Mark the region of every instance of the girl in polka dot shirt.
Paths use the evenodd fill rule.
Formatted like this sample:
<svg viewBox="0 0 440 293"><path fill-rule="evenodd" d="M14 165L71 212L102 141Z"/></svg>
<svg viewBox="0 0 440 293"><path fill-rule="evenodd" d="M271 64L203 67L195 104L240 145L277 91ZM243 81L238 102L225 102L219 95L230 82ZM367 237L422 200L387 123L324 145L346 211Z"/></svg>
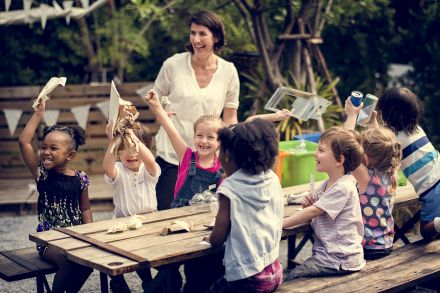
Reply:
<svg viewBox="0 0 440 293"><path fill-rule="evenodd" d="M392 215L393 197L397 185L396 172L399 166L402 154L401 147L394 134L391 130L378 126L376 121L365 131L357 135L361 143L364 150L364 158L362 163L352 174L358 182L358 188L360 196L360 202L365 232L363 239L364 256L366 260L381 258L389 254L392 250L394 234L394 220ZM357 115L362 106L354 107L348 98L345 105L345 111L347 115L347 120L344 125L346 129L354 129Z"/></svg>

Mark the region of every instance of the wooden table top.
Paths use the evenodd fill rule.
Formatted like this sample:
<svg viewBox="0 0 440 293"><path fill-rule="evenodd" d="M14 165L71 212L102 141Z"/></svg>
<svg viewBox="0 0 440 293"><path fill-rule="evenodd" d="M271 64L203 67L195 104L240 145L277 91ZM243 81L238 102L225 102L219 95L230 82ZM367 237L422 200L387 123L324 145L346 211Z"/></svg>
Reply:
<svg viewBox="0 0 440 293"><path fill-rule="evenodd" d="M221 250L222 248L213 249L206 245L201 243L203 237L209 235L210 231L205 225L210 224L214 219L207 205L191 206L145 214L142 227L137 229L109 235L106 230L118 222L128 223L130 217L107 220L93 223L70 227L66 229L88 236L102 242L110 244L116 247L135 254L145 259L145 263L141 265L137 262L104 250L84 241L76 239L64 233L53 230L29 235L30 240L53 247L62 255L67 255L68 259L95 269L112 276L134 271L144 266L155 267L194 258ZM192 222L194 227L191 232L171 234L165 236L159 235L163 228L168 226L172 220L177 219ZM417 199L414 189L409 185L402 187L398 187L395 206L404 205ZM309 185L305 184L292 187L284 188L285 197L290 193L299 193L309 190ZM283 232L283 237L304 231L309 229L309 224L304 224ZM299 210L299 205L285 205L284 214L289 216ZM316 182L316 189L321 182Z"/></svg>

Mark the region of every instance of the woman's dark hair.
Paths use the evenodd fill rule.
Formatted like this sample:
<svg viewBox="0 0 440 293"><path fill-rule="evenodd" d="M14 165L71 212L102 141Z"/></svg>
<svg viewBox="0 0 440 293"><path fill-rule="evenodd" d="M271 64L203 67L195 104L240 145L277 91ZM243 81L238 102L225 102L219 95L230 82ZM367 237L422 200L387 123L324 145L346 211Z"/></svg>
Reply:
<svg viewBox="0 0 440 293"><path fill-rule="evenodd" d="M421 104L415 93L404 87L392 87L394 88L387 89L379 100L377 105L377 109L380 113L385 124L395 132L403 131L408 134L414 133L419 123L419 118L421 114Z"/></svg>
<svg viewBox="0 0 440 293"><path fill-rule="evenodd" d="M223 151L229 151L229 152L237 167L242 169L246 172L253 175L268 170L274 165L278 151L278 134L273 124L269 122L259 119L252 120L254 121L241 123L228 127L223 128L218 131L218 140Z"/></svg>
<svg viewBox="0 0 440 293"><path fill-rule="evenodd" d="M226 44L224 26L217 14L207 10L203 10L196 13L191 16L188 24L190 27L193 23L207 27L218 41L214 45L214 51L217 52L221 50ZM192 53L195 53L191 43L189 42L185 44L185 48Z"/></svg>
<svg viewBox="0 0 440 293"><path fill-rule="evenodd" d="M54 126L49 126L44 128L43 131L43 140L50 133L56 131L62 132L68 135L71 139L71 149L73 150L77 150L79 146L85 144L85 132L81 127L77 126L72 126L52 125Z"/></svg>

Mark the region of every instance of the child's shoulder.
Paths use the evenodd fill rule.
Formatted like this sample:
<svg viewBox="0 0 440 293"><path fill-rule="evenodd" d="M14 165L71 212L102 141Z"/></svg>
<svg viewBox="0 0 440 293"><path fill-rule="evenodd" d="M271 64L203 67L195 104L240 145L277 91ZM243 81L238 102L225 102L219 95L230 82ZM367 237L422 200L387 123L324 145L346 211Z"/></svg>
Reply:
<svg viewBox="0 0 440 293"><path fill-rule="evenodd" d="M83 190L87 188L90 184L90 180L88 176L84 171L80 170L75 170L75 177L76 175L79 179L81 184L81 190Z"/></svg>

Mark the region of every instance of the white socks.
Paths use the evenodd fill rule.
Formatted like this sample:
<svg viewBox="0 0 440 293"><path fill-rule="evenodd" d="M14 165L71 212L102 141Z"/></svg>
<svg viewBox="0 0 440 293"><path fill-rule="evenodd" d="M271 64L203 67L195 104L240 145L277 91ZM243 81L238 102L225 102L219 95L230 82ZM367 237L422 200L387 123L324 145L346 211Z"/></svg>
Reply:
<svg viewBox="0 0 440 293"><path fill-rule="evenodd" d="M433 222L434 222L434 226L436 231L439 233L440 233L440 217L436 217Z"/></svg>

